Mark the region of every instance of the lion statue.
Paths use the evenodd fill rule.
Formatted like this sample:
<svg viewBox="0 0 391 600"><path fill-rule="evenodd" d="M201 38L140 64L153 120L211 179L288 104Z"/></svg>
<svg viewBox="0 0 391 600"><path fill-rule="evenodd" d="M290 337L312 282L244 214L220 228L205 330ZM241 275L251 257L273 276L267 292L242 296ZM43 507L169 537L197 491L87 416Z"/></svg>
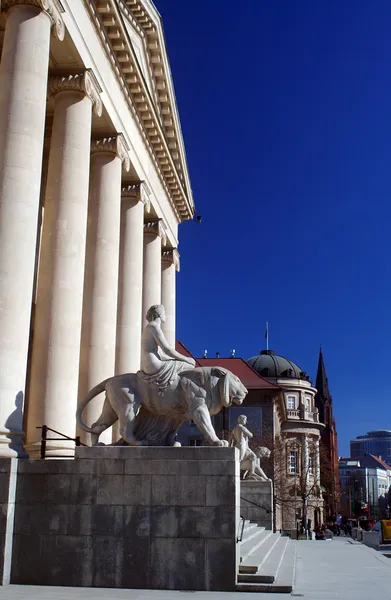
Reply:
<svg viewBox="0 0 391 600"><path fill-rule="evenodd" d="M80 428L91 434L92 445L98 444L100 435L118 420L123 443L133 446L148 445L171 446L178 445L175 441L176 433L184 421L191 420L196 424L209 444L217 446L227 446L227 442L217 437L210 416L218 414L223 407L229 407L233 403L241 405L248 391L238 377L229 371L219 367L197 367L181 371L171 385L163 389L149 384L134 373L125 374L108 378L93 388L87 395L77 410L76 419ZM106 396L101 414L97 421L89 427L83 422L82 413L89 402L104 391Z"/></svg>

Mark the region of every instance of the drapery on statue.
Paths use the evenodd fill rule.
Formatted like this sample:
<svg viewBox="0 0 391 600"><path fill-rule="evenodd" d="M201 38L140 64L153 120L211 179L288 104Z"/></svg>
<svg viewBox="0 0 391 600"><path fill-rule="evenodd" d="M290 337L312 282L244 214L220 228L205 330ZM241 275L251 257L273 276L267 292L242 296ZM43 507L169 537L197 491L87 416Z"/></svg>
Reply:
<svg viewBox="0 0 391 600"><path fill-rule="evenodd" d="M228 370L218 367L195 367L195 360L181 354L170 347L161 328L161 324L165 321L165 311L163 305L154 305L148 311L146 316L148 323L144 330L142 337L141 370L136 373L129 373L108 378L93 388L81 403L76 414L77 423L83 430L91 434L92 445L98 444L100 434L119 420L121 443L132 445L153 445L168 446L179 445L175 440L176 433L185 420L192 420L200 429L208 443L218 446L228 446L228 441L218 439L212 424L211 415L218 414L223 407L228 407L233 403L241 405L248 391L239 379ZM83 410L92 399L102 392L106 394L102 412L97 421L89 428L83 421L82 416Z"/></svg>
<svg viewBox="0 0 391 600"><path fill-rule="evenodd" d="M244 414L238 417L238 423L231 432L229 438L229 445L238 448L240 453L240 468L241 472L244 472L243 479L263 481L271 481L265 474L260 465L260 458L266 457L270 456L270 450L264 447L258 447L254 453L249 446L249 440L254 436L245 426L247 422L247 418Z"/></svg>

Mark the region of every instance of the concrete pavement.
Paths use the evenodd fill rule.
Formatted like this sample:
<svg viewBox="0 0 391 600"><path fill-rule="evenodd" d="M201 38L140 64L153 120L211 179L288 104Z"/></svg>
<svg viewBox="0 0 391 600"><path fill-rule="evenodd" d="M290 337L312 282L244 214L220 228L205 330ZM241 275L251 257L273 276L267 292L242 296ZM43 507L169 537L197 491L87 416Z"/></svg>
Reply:
<svg viewBox="0 0 391 600"><path fill-rule="evenodd" d="M370 600L376 596L382 600L391 600L391 560L384 557L379 553L356 542L352 544L350 538L341 537L330 541L297 541L297 558L295 584L292 596L311 600ZM288 600L292 595L286 594L277 594L194 592L185 592L87 588L64 588L25 586L8 586L0 588L0 600L185 600L189 600L189 593L194 600L238 600L242 598L268 600Z"/></svg>

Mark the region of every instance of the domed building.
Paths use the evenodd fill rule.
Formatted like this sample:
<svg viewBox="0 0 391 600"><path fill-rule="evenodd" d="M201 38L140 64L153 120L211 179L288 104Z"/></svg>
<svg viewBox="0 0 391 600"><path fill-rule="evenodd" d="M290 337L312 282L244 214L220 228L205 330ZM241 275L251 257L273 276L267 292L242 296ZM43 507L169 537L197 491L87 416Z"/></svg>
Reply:
<svg viewBox="0 0 391 600"><path fill-rule="evenodd" d="M319 412L315 404L315 395L317 390L313 387L309 377L305 371L294 362L285 357L276 354L271 350L262 350L259 355L253 356L247 360L248 365L261 376L281 389L283 398L282 407L276 419L274 446L274 489L277 521L284 530L295 529L298 520L305 524L311 520L311 529L322 523L323 517L323 502L320 483L320 460L319 443L321 430L324 426L319 420Z"/></svg>

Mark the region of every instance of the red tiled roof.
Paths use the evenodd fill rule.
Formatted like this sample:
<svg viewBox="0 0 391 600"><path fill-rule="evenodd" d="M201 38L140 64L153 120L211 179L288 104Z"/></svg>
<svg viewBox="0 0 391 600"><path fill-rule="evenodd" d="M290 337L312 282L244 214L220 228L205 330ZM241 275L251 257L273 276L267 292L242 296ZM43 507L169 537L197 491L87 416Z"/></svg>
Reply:
<svg viewBox="0 0 391 600"><path fill-rule="evenodd" d="M202 366L220 366L232 372L240 379L247 389L268 389L275 392L280 391L280 387L268 381L262 377L254 370L241 358L221 358L207 359L201 358L196 361Z"/></svg>
<svg viewBox="0 0 391 600"><path fill-rule="evenodd" d="M278 392L281 388L262 377L241 358L197 358L196 361L197 366L203 366L207 367L220 366L232 372L240 379L247 389L260 389ZM182 354L190 357L195 358L185 346L183 343L177 340L176 343L176 350Z"/></svg>
<svg viewBox="0 0 391 600"><path fill-rule="evenodd" d="M381 459L378 457L374 455L370 454L370 456L374 459L386 469L391 471L391 466L390 466Z"/></svg>

